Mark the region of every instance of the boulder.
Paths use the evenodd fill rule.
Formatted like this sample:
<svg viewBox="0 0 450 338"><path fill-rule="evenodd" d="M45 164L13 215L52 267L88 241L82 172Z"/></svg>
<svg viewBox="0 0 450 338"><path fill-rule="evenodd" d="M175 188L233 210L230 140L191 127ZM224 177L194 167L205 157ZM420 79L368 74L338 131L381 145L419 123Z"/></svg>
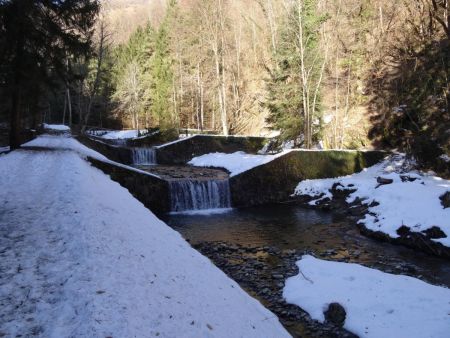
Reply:
<svg viewBox="0 0 450 338"><path fill-rule="evenodd" d="M450 208L450 191L447 191L447 192L440 196L441 203L445 210L445 208Z"/></svg>
<svg viewBox="0 0 450 338"><path fill-rule="evenodd" d="M338 303L334 302L336 303L330 303L326 311L324 311L325 321L333 324L339 327L343 327L344 324L346 319L346 312L343 306Z"/></svg>
<svg viewBox="0 0 450 338"><path fill-rule="evenodd" d="M410 228L404 225L403 225L396 230L396 231L398 235L402 237L406 236L410 234Z"/></svg>
<svg viewBox="0 0 450 338"><path fill-rule="evenodd" d="M445 238L448 236L437 226L432 226L432 227L423 231L422 231L428 238L433 239Z"/></svg>
<svg viewBox="0 0 450 338"><path fill-rule="evenodd" d="M391 184L393 183L393 179L390 179L381 177L377 177L377 181L378 185L375 187L377 188L382 185Z"/></svg>

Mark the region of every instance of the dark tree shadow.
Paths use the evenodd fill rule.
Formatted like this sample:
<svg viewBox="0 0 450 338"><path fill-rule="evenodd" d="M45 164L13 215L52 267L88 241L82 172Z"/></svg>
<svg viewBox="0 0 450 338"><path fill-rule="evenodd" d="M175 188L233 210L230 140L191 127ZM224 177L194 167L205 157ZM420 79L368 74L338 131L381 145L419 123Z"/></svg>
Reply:
<svg viewBox="0 0 450 338"><path fill-rule="evenodd" d="M368 81L368 89L371 95L370 107L372 127L369 136L376 145L388 148L395 148L407 152L419 160L424 167L433 167L439 155L450 152L450 116L449 112L450 100L450 48L449 39L438 42L427 43L419 52L415 52L403 46L395 50L390 57L382 63L375 64L371 72L371 77Z"/></svg>

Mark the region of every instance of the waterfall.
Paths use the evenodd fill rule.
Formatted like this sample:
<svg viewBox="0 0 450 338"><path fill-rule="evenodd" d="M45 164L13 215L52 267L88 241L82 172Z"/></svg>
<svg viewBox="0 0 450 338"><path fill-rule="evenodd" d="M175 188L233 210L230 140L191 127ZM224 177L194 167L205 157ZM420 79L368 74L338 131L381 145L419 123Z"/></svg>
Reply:
<svg viewBox="0 0 450 338"><path fill-rule="evenodd" d="M156 154L154 148L132 148L132 152L133 164L136 165L151 165L156 164Z"/></svg>
<svg viewBox="0 0 450 338"><path fill-rule="evenodd" d="M191 210L227 208L231 207L230 189L228 180L178 180L170 182L171 204L171 210L175 212Z"/></svg>

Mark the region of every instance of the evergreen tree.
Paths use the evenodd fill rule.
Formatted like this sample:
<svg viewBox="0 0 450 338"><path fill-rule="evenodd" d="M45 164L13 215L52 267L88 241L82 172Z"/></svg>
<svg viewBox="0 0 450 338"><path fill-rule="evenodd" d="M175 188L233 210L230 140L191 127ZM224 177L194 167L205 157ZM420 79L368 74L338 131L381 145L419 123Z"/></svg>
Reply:
<svg viewBox="0 0 450 338"><path fill-rule="evenodd" d="M145 126L148 127L150 123L148 113L150 109L151 99L149 93L152 83L152 79L150 69L150 61L154 52L154 30L148 22L145 28L139 27L126 43L117 47L115 51L116 64L114 68L114 75L112 80L115 88L112 98L117 103L120 110L126 112L131 118L133 127L138 129L143 126L140 122L145 117Z"/></svg>
<svg viewBox="0 0 450 338"><path fill-rule="evenodd" d="M318 44L320 36L320 28L328 16L317 14L317 0L298 0L291 3L290 14L284 21L280 29L278 46L273 56L275 65L274 69L270 71L270 78L268 82L268 97L266 105L270 112L268 121L274 128L279 129L283 140L294 140L296 144L300 144L309 148L319 138L321 121L320 106L320 85L325 63L324 56L321 55Z"/></svg>
<svg viewBox="0 0 450 338"><path fill-rule="evenodd" d="M172 12L176 4L173 0L169 5L167 13L156 34L154 48L154 53L150 61L150 70L152 81L150 92L151 102L151 109L153 117L158 121L161 129L170 129L174 127L175 122L172 99L173 83L172 61L169 46L170 41L169 32L170 23Z"/></svg>
<svg viewBox="0 0 450 338"><path fill-rule="evenodd" d="M92 30L99 8L99 0L61 0L57 1L43 0L39 1L27 0L1 0L0 5L0 50L2 51L0 72L3 79L4 90L8 91L11 97L10 110L11 121L10 126L10 145L13 149L18 147L22 141L20 135L22 127L23 111L25 104L31 104L27 101L39 102L39 98L30 99L31 95L35 97L42 87L48 87L54 85L49 81L51 77L66 78L69 70L67 63L69 57L77 57L91 53L91 44Z"/></svg>

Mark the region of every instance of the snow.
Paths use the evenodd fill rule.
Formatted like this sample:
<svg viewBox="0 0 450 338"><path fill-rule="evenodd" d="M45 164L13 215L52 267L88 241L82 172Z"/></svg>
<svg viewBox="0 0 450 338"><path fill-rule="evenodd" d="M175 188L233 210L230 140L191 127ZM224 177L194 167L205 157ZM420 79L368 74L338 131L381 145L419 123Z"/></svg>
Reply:
<svg viewBox="0 0 450 338"><path fill-rule="evenodd" d="M106 157L95 151L85 146L69 135L65 136L59 135L52 135L44 134L22 145L22 147L35 147L46 148L56 150L74 151L81 155L85 156L83 157L89 156L100 160L109 161Z"/></svg>
<svg viewBox="0 0 450 338"><path fill-rule="evenodd" d="M8 152L10 151L10 147L8 146L3 146L5 147L0 147L0 153Z"/></svg>
<svg viewBox="0 0 450 338"><path fill-rule="evenodd" d="M207 167L217 167L224 168L230 172L230 176L234 176L260 165L265 164L284 154L284 153L273 155L254 155L239 151L231 154L215 152L192 158L193 159L187 163L194 166Z"/></svg>
<svg viewBox="0 0 450 338"><path fill-rule="evenodd" d="M140 130L141 135L140 136L138 135L139 131L137 130L109 130L102 134L97 136L98 137L111 140L115 140L136 139L141 139L147 137L151 135L154 135L159 133L159 131L155 131L148 134L146 130Z"/></svg>
<svg viewBox="0 0 450 338"><path fill-rule="evenodd" d="M182 237L157 218L127 191L83 159L85 148L75 140L67 137L45 136L28 143L37 146L45 146L50 150L17 150L0 157L0 225L0 272L0 332L8 337L37 335L43 337L150 337L289 337L275 316L246 293L205 257L190 247Z"/></svg>
<svg viewBox="0 0 450 338"><path fill-rule="evenodd" d="M298 195L306 194L318 197L309 204L315 205L318 200L332 196L329 190L335 182L339 182L345 189L358 189L348 197L347 201L351 202L358 197L364 199L364 203L369 204L373 201L379 202L378 206L370 206L368 210L376 215L374 216L368 214L360 222L373 231L381 231L393 238L399 237L396 231L402 224L410 227L411 231L420 232L437 225L448 237L434 240L450 247L450 208L443 209L439 197L450 190L450 181L428 174L412 171L401 172L401 168L404 164L404 158L400 156L395 156L361 172L349 176L329 179L307 180L300 182L294 193ZM393 183L377 187L376 177L392 179ZM407 181L403 182L400 176L404 175L417 179L412 182Z"/></svg>
<svg viewBox="0 0 450 338"><path fill-rule="evenodd" d="M191 136L181 137L178 139L161 145L154 147L157 148L163 148L170 145L187 140L199 135L189 135ZM206 136L205 134L204 136Z"/></svg>
<svg viewBox="0 0 450 338"><path fill-rule="evenodd" d="M443 154L440 156L440 160L441 159L446 162L449 163L450 163L450 156L446 155L448 154Z"/></svg>
<svg viewBox="0 0 450 338"><path fill-rule="evenodd" d="M85 146L76 140L69 136L64 137L60 136L50 135L45 134L39 136L33 140L21 146L26 148L29 147L33 147L46 148L58 150L71 151L75 151L84 158L89 157L129 170L137 172L155 177L160 178L158 175L142 170L116 162L110 160L103 155Z"/></svg>
<svg viewBox="0 0 450 338"><path fill-rule="evenodd" d="M48 130L63 131L70 131L70 127L65 125L47 124L44 123L43 126L43 128Z"/></svg>
<svg viewBox="0 0 450 338"><path fill-rule="evenodd" d="M129 139L138 137L138 130L122 130L118 131L109 131L101 136L99 137L106 139Z"/></svg>
<svg viewBox="0 0 450 338"><path fill-rule="evenodd" d="M301 272L296 276L289 278L286 282L283 294L288 303L295 304L308 312L312 318L324 322L324 311L331 302L337 302L345 308L347 316L343 327L361 337L386 338L406 337L411 338L443 338L448 337L450 330L450 289L431 285L412 277L385 273L356 264L336 262L322 260L306 255L296 263Z"/></svg>

